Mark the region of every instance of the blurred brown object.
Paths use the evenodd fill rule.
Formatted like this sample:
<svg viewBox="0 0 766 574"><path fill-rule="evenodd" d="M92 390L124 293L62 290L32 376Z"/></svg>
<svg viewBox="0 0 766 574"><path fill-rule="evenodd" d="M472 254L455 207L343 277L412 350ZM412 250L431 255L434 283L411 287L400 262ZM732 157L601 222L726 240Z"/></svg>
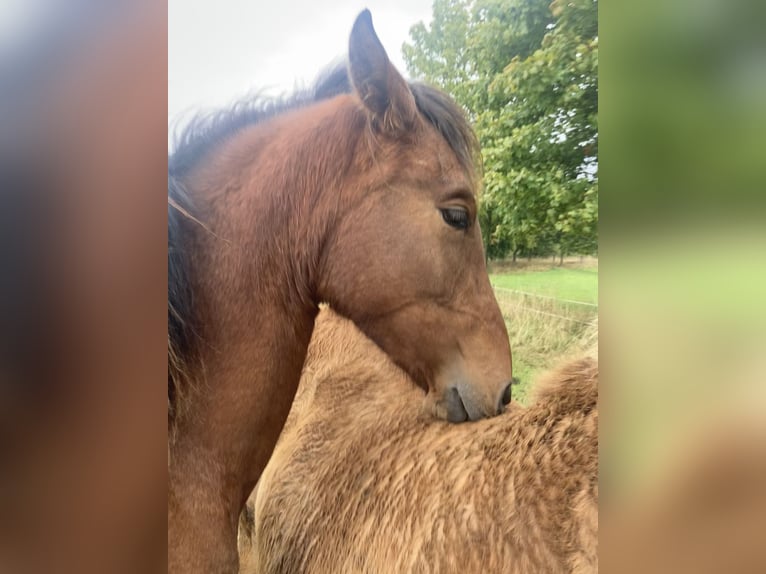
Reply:
<svg viewBox="0 0 766 574"><path fill-rule="evenodd" d="M84 2L51 5L46 21L12 53L0 56L0 146L2 227L0 309L0 572L149 572L166 570L166 403L164 398L166 265L165 260L166 209L163 191L167 143L167 13L165 5L141 1L129 4Z"/></svg>
<svg viewBox="0 0 766 574"><path fill-rule="evenodd" d="M626 504L604 505L601 512L602 526L601 560L606 572L650 572L659 574L756 573L766 572L766 545L763 540L766 529L766 426L762 421L746 424L732 420L728 425L715 424L703 434L696 435L687 450L677 453L677 457L649 487L637 494Z"/></svg>

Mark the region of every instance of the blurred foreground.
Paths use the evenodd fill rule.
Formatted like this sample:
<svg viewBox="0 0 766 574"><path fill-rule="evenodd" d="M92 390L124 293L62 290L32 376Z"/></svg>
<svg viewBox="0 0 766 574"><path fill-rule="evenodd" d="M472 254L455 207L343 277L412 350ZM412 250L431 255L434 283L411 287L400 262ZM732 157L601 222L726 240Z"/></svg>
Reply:
<svg viewBox="0 0 766 574"><path fill-rule="evenodd" d="M603 496L600 510L603 567L609 572L766 572L766 548L761 544L766 526L766 306L764 294L766 239L762 230L728 229L713 235L691 227L674 234L668 233L606 249L614 259L602 254L602 261L612 260L611 273L602 273L600 346L604 375L601 393L603 415L600 430L600 473Z"/></svg>
<svg viewBox="0 0 766 574"><path fill-rule="evenodd" d="M19 22L17 33L4 36L0 56L0 323L0 572L158 572L166 570L166 404L164 385L166 358L166 224L164 191L166 140L167 8L155 2L50 2L36 0L6 4L0 10L2 22Z"/></svg>
<svg viewBox="0 0 766 574"><path fill-rule="evenodd" d="M600 255L600 353L602 366L601 473L601 563L605 572L766 572L766 385L766 173L764 161L766 137L766 38L763 34L765 4L749 0L693 2L649 0L641 3L605 2L600 12L601 73L600 80L601 205Z"/></svg>

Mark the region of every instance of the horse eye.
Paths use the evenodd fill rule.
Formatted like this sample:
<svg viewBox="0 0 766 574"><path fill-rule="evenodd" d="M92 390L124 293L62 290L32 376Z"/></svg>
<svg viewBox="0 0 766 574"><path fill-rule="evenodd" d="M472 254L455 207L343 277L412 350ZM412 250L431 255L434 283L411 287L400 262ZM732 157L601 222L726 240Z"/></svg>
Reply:
<svg viewBox="0 0 766 574"><path fill-rule="evenodd" d="M465 209L459 208L446 208L440 210L443 218L446 223L452 227L463 230L468 228L470 222L468 213Z"/></svg>

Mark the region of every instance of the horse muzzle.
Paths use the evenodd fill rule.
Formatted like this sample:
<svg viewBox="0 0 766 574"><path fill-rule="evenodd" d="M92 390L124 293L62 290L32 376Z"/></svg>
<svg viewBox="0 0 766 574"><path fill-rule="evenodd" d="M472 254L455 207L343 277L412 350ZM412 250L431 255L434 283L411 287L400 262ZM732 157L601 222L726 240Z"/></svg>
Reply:
<svg viewBox="0 0 766 574"><path fill-rule="evenodd" d="M473 421L498 415L504 412L505 408L511 401L511 382L503 387L498 399L491 406L487 405L474 394L464 387L461 394L460 385L450 387L446 390L443 400L443 404L446 421L453 423L460 423L468 420Z"/></svg>

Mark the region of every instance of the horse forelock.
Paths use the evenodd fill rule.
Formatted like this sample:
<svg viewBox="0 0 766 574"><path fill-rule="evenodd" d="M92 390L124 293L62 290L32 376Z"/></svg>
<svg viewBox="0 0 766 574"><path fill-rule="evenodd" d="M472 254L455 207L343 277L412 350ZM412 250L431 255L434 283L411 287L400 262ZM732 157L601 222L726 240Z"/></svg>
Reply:
<svg viewBox="0 0 766 574"><path fill-rule="evenodd" d="M424 83L412 82L409 85L414 97L418 109L431 125L435 127L456 155L463 169L473 178L476 174L477 165L480 161L479 150L479 143L475 133L462 110L449 95Z"/></svg>

